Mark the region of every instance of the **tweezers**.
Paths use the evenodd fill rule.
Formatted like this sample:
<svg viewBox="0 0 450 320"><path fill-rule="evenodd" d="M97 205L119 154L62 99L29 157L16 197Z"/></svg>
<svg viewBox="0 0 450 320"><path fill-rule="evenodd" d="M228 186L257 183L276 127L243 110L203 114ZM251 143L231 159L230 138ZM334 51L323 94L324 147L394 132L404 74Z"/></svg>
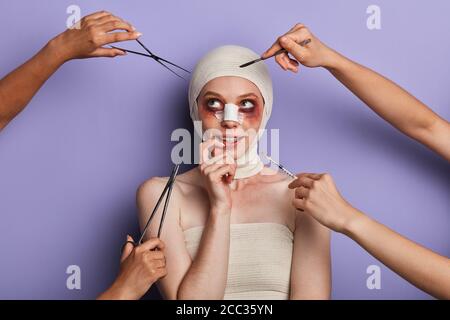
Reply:
<svg viewBox="0 0 450 320"><path fill-rule="evenodd" d="M273 54L269 56L262 58L262 57L248 62L241 65L240 64L240 68L248 67L249 66L255 63L265 60L283 53L287 53L288 51L284 48L277 51ZM307 39L303 41L298 45L304 46L311 42L311 39Z"/></svg>
<svg viewBox="0 0 450 320"><path fill-rule="evenodd" d="M151 222L155 215L164 197L166 196L163 210L160 221L157 237L160 238L161 233L169 203L173 187L179 170L180 164L175 165L162 193L159 198L146 224L139 239L139 240L135 246L142 244L142 242L149 227ZM166 195L167 192L167 197Z"/></svg>
<svg viewBox="0 0 450 320"><path fill-rule="evenodd" d="M153 59L171 72L182 79L186 80L186 79L173 70L168 66L163 63L165 63L169 64L173 66L182 70L187 73L191 73L188 70L172 62L158 56L154 54L138 39L135 40L139 43L139 44L148 54L143 53L118 47L112 46L109 47L120 50L126 52L151 58Z"/></svg>

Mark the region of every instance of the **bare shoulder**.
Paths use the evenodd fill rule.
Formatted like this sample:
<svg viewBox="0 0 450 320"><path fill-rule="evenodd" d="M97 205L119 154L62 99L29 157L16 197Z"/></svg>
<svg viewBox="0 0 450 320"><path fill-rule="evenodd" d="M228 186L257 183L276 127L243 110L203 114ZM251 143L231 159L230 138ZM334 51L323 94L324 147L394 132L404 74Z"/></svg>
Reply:
<svg viewBox="0 0 450 320"><path fill-rule="evenodd" d="M259 182L263 185L268 187L279 194L283 194L288 197L293 194L293 190L288 188L288 185L294 180L289 176L282 172L265 166L261 173Z"/></svg>
<svg viewBox="0 0 450 320"><path fill-rule="evenodd" d="M178 175L174 183L168 211L172 213L167 215L166 220L169 226L177 224L183 229L194 224L198 224L199 218L196 216L203 211L208 202L207 196L202 184L202 180L196 167ZM140 185L137 191L137 203L139 214L139 219L142 226L145 223L157 202L168 181L169 177L153 177ZM158 221L158 216L162 213L163 203L159 207L154 221Z"/></svg>
<svg viewBox="0 0 450 320"><path fill-rule="evenodd" d="M181 205L186 196L190 191L190 189L200 187L197 181L197 174L195 168L188 171L178 175L174 184L171 197L172 197L171 202ZM147 180L140 185L137 190L137 199L138 203L141 202L148 202L146 201L154 202L158 199L167 184L169 177L154 177Z"/></svg>
<svg viewBox="0 0 450 320"><path fill-rule="evenodd" d="M265 167L259 176L260 176L258 186L259 184L260 192L266 195L265 199L272 199L280 211L284 213L285 222L292 231L296 230L295 229L296 209L292 205L292 201L294 197L294 189L289 189L288 185L294 180L291 177L280 171L267 167Z"/></svg>

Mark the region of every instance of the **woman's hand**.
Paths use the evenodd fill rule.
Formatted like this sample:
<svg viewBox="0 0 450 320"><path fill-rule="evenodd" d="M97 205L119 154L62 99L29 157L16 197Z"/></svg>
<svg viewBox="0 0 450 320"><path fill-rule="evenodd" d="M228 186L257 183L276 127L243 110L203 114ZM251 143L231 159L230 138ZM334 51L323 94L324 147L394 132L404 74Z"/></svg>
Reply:
<svg viewBox="0 0 450 320"><path fill-rule="evenodd" d="M138 39L142 34L136 31L134 27L120 18L115 16L110 13L105 11L101 11L92 14L81 19L80 24L80 29L69 29L59 35L49 42L49 46L52 50L57 58L63 63L69 60L96 57L114 57L126 54L119 49L104 48L105 45L117 42ZM115 32L121 30L121 32Z"/></svg>
<svg viewBox="0 0 450 320"><path fill-rule="evenodd" d="M297 175L298 178L289 184L289 188L295 189L295 197L292 203L295 208L310 215L323 225L337 232L344 232L350 222L356 215L356 211L343 198L338 191L330 174L322 174L304 173Z"/></svg>
<svg viewBox="0 0 450 320"><path fill-rule="evenodd" d="M275 57L275 59L280 66L285 70L289 70L294 72L298 72L299 63L308 67L332 67L334 64L336 59L337 53L325 45L309 31L309 29L302 24L297 24L285 34L279 37L275 42L261 57L267 57L273 54L277 51L283 48L287 50L292 56L292 58L286 53L280 54ZM312 40L307 44L301 47L300 43L308 39Z"/></svg>
<svg viewBox="0 0 450 320"><path fill-rule="evenodd" d="M103 57L113 57L126 54L119 49L105 48L103 46L111 43L136 39L141 35L129 24L121 19L103 11L84 17L80 22L80 29L69 29L48 42L46 46L32 58L12 72L0 80L0 131L18 114L22 111L40 88L57 69L68 60L80 58ZM112 32L122 29L126 32Z"/></svg>
<svg viewBox="0 0 450 320"><path fill-rule="evenodd" d="M118 277L110 288L97 299L104 300L113 300L117 299L126 300L136 300L141 298L157 280L165 276L167 272L166 268L164 252L164 243L159 239L155 238L148 240L135 248L130 242L134 242L130 236L127 236L127 242L124 247L122 253L120 271ZM157 252L153 250L158 249Z"/></svg>
<svg viewBox="0 0 450 320"><path fill-rule="evenodd" d="M205 180L207 189L209 195L212 211L227 212L228 214L231 210L232 205L231 200L231 193L229 185L234 177L236 166L235 162L228 153L223 153L224 144L213 138L212 138L200 144L200 153L201 157L200 166L200 171ZM212 158L210 158L209 154L212 150Z"/></svg>

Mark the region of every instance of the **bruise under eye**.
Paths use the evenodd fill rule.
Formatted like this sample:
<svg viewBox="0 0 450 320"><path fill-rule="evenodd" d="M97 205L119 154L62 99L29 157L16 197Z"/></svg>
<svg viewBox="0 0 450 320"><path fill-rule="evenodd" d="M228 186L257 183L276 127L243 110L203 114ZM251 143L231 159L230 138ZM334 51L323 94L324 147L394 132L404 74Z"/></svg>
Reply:
<svg viewBox="0 0 450 320"><path fill-rule="evenodd" d="M247 100L242 100L242 102L240 104L240 111L245 112L251 112L256 109L255 108L257 104L256 102L252 100L246 99Z"/></svg>
<svg viewBox="0 0 450 320"><path fill-rule="evenodd" d="M255 105L255 103L253 101L249 100L243 100L241 103L241 107L245 109L249 109L254 107Z"/></svg>

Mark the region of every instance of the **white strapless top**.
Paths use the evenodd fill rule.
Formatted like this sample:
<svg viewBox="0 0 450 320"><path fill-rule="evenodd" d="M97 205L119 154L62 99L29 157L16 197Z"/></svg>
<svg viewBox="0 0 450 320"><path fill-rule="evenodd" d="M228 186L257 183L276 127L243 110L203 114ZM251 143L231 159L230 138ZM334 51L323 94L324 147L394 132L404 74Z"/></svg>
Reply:
<svg viewBox="0 0 450 320"><path fill-rule="evenodd" d="M224 299L229 300L284 300L289 299L291 266L293 250L293 234L288 227L275 223L244 223L244 224L230 224L230 246L228 275ZM200 226L184 230L185 243L190 256L194 260L200 243L204 227Z"/></svg>

